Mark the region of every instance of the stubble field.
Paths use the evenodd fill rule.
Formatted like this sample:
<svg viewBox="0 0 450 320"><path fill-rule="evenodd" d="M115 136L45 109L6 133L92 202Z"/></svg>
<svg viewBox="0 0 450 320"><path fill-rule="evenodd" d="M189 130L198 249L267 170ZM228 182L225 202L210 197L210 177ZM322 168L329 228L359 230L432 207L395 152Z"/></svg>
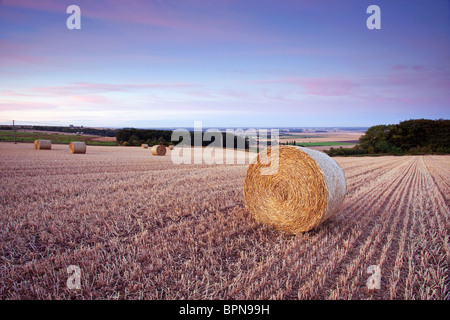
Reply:
<svg viewBox="0 0 450 320"><path fill-rule="evenodd" d="M120 147L88 147L87 154L73 155L68 153L68 145L54 145L51 150L34 150L30 144L0 143L0 299L315 299L448 299L450 284L449 274L450 256L449 241L450 156L426 156L335 158L343 170L347 180L347 194L340 211L315 230L295 236L289 236L257 224L244 208L242 188L247 165L174 165L169 156L153 157L148 149ZM81 289L69 290L66 285L69 265L77 265L81 271ZM366 281L371 276L366 270L373 265L380 267L381 289L367 290Z"/></svg>

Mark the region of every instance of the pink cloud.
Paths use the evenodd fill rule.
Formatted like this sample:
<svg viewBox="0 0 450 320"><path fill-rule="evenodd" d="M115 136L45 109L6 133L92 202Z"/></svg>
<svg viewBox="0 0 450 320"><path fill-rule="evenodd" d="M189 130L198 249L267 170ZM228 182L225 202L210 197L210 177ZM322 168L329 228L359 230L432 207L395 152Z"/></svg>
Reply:
<svg viewBox="0 0 450 320"><path fill-rule="evenodd" d="M85 103L104 104L111 104L112 102L111 100L105 97L98 95L77 95L75 96L70 96L69 98L77 102Z"/></svg>
<svg viewBox="0 0 450 320"><path fill-rule="evenodd" d="M330 97L333 96L343 96L350 95L355 92L354 88L355 89L359 86L356 82L345 79L333 78L320 78L316 79L305 79L300 81L300 85L306 89L307 94Z"/></svg>
<svg viewBox="0 0 450 320"><path fill-rule="evenodd" d="M243 91L239 92L238 91L231 89L226 89L226 90L221 92L222 95L226 97L229 97L235 99L245 99L249 97L249 94L242 92Z"/></svg>
<svg viewBox="0 0 450 320"><path fill-rule="evenodd" d="M35 97L36 95L37 94L21 93L15 91L9 90L4 90L0 92L1 96L8 97Z"/></svg>
<svg viewBox="0 0 450 320"><path fill-rule="evenodd" d="M31 110L40 110L53 109L57 108L57 106L44 103L32 102L24 102L4 101L0 101L0 111L10 111Z"/></svg>
<svg viewBox="0 0 450 320"><path fill-rule="evenodd" d="M20 64L18 65L23 65L24 63L30 65L43 64L48 62L49 60L41 56L33 56L24 54L20 54L17 53L13 54L7 55L3 54L1 55L0 64L1 65L5 67L10 67L12 62L16 62Z"/></svg>
<svg viewBox="0 0 450 320"><path fill-rule="evenodd" d="M280 41L275 38L268 39L267 35L261 34L259 29L248 22L248 16L243 13L233 11L229 6L229 1L211 3L207 1L188 0L172 3L168 1L150 1L140 0L116 1L112 4L105 0L97 0L79 4L81 11L82 17L109 22L131 25L137 24L151 26L159 28L163 31L168 30L176 31L176 34L171 34L171 39L177 39L182 41L198 39L199 35L215 40L218 36L222 41L227 40L250 42L263 42ZM65 14L68 6L77 3L72 1L50 0L33 1L29 0L3 0L2 4L10 7L23 8L56 13ZM206 6L211 14L204 14Z"/></svg>
<svg viewBox="0 0 450 320"><path fill-rule="evenodd" d="M190 29L194 24L181 19L175 15L175 11L167 6L148 1L136 0L129 0L125 2L116 2L112 5L106 1L97 0L88 2L83 5L79 4L81 11L83 17L98 19L109 20L117 22L133 23L160 26L161 27L184 29ZM2 5L14 7L38 10L38 11L55 12L65 14L67 7L73 3L69 1L53 0L29 1L31 0L3 0Z"/></svg>
<svg viewBox="0 0 450 320"><path fill-rule="evenodd" d="M11 66L11 63L19 62L21 64L25 63L34 65L35 64L42 64L48 61L45 57L39 56L35 54L32 54L33 50L31 45L24 43L19 43L15 41L0 39L1 57L0 61L0 65L8 67Z"/></svg>
<svg viewBox="0 0 450 320"><path fill-rule="evenodd" d="M264 97L268 98L268 99L280 102L296 102L296 101L291 99L287 99L287 98L280 94L273 95L269 94L265 93L267 94L264 94Z"/></svg>
<svg viewBox="0 0 450 320"><path fill-rule="evenodd" d="M384 102L404 104L437 104L441 105L446 104L444 101L449 98L450 80L450 71L443 67L436 68L424 65L410 65L398 64L385 71L387 72L374 75L351 77L344 77L331 75L323 77L286 77L278 79L250 81L252 83L266 85L270 85L271 91L278 90L278 92L269 96L286 98L281 93L294 88L298 94L305 94L320 97L344 97L357 100L369 100L373 102Z"/></svg>
<svg viewBox="0 0 450 320"><path fill-rule="evenodd" d="M212 94L208 92L200 90L192 90L185 93L187 94L194 97L201 98L206 98L211 99L209 98L214 98L216 97Z"/></svg>
<svg viewBox="0 0 450 320"><path fill-rule="evenodd" d="M333 96L341 96L350 95L354 93L356 89L360 86L357 82L348 79L336 77L324 77L322 78L287 78L275 80L267 80L253 81L253 83L280 84L284 84L296 86L303 88L305 90L304 93L311 95L330 97Z"/></svg>
<svg viewBox="0 0 450 320"><path fill-rule="evenodd" d="M419 71L417 72L422 71L426 69L426 67L422 65L415 65L411 66L400 64L397 65L393 66L392 69L399 71L410 70Z"/></svg>
<svg viewBox="0 0 450 320"><path fill-rule="evenodd" d="M1 4L6 6L23 8L34 9L42 11L59 12L66 9L70 4L69 2L54 0L37 1L29 0L2 0Z"/></svg>
<svg viewBox="0 0 450 320"><path fill-rule="evenodd" d="M77 83L79 82L68 85L62 86L54 86L40 87L32 89L35 92L45 93L49 94L58 95L75 95L79 93L91 93L114 92L124 92L138 90L154 89L175 88L184 88L197 86L197 84L189 83L160 83L138 84L119 84L97 83Z"/></svg>
<svg viewBox="0 0 450 320"><path fill-rule="evenodd" d="M419 90L423 89L430 90L428 89L445 88L450 89L450 72L444 68L434 68L421 65L397 65L392 68L396 71L387 75L386 80L390 85L401 86L415 86Z"/></svg>

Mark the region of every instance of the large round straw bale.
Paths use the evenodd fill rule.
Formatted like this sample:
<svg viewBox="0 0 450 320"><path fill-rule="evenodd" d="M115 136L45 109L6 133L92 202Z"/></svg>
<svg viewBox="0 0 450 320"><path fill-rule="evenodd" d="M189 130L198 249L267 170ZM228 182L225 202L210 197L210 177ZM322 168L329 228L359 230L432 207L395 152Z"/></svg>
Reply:
<svg viewBox="0 0 450 320"><path fill-rule="evenodd" d="M38 140L36 144L36 149L42 150L40 149L49 150L51 149L51 140Z"/></svg>
<svg viewBox="0 0 450 320"><path fill-rule="evenodd" d="M160 156L164 156L166 153L166 147L163 145L153 145L151 149L151 153L154 155Z"/></svg>
<svg viewBox="0 0 450 320"><path fill-rule="evenodd" d="M330 157L322 152L302 147L286 146L269 148L258 154L248 167L244 184L244 196L246 208L257 221L290 234L296 234L313 229L329 218L338 210L345 196L346 186L345 176L337 163ZM262 174L262 169L274 164L278 164L272 174ZM279 159L278 163L273 158L278 153Z"/></svg>
<svg viewBox="0 0 450 320"><path fill-rule="evenodd" d="M141 148L148 148L148 144L141 144Z"/></svg>
<svg viewBox="0 0 450 320"><path fill-rule="evenodd" d="M86 153L86 146L85 142L70 142L69 147L69 152L73 154L82 154Z"/></svg>

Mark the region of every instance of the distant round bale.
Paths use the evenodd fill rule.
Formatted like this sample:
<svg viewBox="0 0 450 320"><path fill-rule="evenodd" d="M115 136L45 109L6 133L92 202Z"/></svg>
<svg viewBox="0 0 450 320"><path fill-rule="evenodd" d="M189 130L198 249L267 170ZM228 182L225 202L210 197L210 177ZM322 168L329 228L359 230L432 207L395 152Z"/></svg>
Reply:
<svg viewBox="0 0 450 320"><path fill-rule="evenodd" d="M86 146L85 142L70 142L69 147L69 152L72 154L85 154L86 152Z"/></svg>
<svg viewBox="0 0 450 320"><path fill-rule="evenodd" d="M334 160L323 152L301 147L287 146L278 146L280 147L267 148L265 152L261 152L248 166L244 183L244 194L245 206L254 218L259 222L290 234L298 234L315 228L336 213L344 199L346 190L346 181L342 170ZM278 165L273 174L262 174L261 168L266 168L277 161L270 157L278 152Z"/></svg>
<svg viewBox="0 0 450 320"><path fill-rule="evenodd" d="M50 150L52 145L51 142L51 140L37 140L36 146L35 148L39 150Z"/></svg>
<svg viewBox="0 0 450 320"><path fill-rule="evenodd" d="M166 147L163 145L153 145L151 149L151 153L156 156L164 156L166 153Z"/></svg>
<svg viewBox="0 0 450 320"><path fill-rule="evenodd" d="M141 144L141 148L148 148L148 144Z"/></svg>

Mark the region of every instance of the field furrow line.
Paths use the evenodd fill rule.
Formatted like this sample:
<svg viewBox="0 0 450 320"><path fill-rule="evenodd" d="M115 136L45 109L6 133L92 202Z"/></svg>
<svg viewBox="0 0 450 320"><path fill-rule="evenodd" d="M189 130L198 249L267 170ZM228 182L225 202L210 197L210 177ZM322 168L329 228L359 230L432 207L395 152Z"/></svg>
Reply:
<svg viewBox="0 0 450 320"><path fill-rule="evenodd" d="M382 219L376 215L370 214L376 212L376 210L368 211L363 210L369 208L377 208L380 204L380 202L388 202L385 200L381 200L392 197L392 191L391 185L382 184L378 182L377 178L377 183L371 188L378 192L378 194L370 193L366 192L364 193L368 199L359 199L356 201L351 201L351 203L360 203L361 205L360 211L362 209L365 214L363 220L358 221L358 226L367 226L369 225L368 221L373 221L377 218ZM348 240L345 244L346 248L347 249L340 252L340 256L338 260L325 259L328 261L336 261L323 267L327 271L333 270L334 266L339 264L340 261L345 258L347 251L353 248L353 247L357 242L363 232L364 228L359 227L353 229L358 231L356 233L348 238L352 240ZM406 166L402 165L397 171L397 169L392 172L398 176L392 179L392 184L398 183L397 185L401 183L401 169ZM385 175L391 175L390 170ZM311 289L316 287L314 285L310 285ZM359 220L353 217L352 216L351 220ZM328 274L333 272L323 272L324 274ZM325 279L321 281L326 281L331 282ZM345 230L342 230L342 233L345 233ZM409 167L407 165L406 171ZM386 196L387 193L390 196ZM337 249L336 252L339 252Z"/></svg>
<svg viewBox="0 0 450 320"><path fill-rule="evenodd" d="M360 168L363 172L355 177L359 179L352 180L350 177L348 183L349 188L357 191L360 189L365 190L367 186L366 187L367 181L374 180L374 177L379 177L389 173L389 172L393 170L397 170L398 167L403 165L405 161L397 161L399 160L386 163L384 162L380 164L376 162L370 164L370 163L365 166ZM347 176L346 170L344 173Z"/></svg>
<svg viewBox="0 0 450 320"><path fill-rule="evenodd" d="M391 269L390 274L385 282L387 286L383 289L384 293L383 297L387 298L387 291L391 299L395 299L396 292L396 288L404 261L405 248L406 244L409 239L407 236L408 232L408 225L410 229L413 223L411 218L415 215L415 209L413 205L414 201L417 197L422 187L421 174L416 160L416 165L414 168L414 172L410 179L405 184L403 193L407 195L407 201L399 204L397 208L397 217L403 219L403 223L399 233L395 227L389 233L387 237L394 238L395 241L388 246L385 246L384 256L380 260L380 267L382 270ZM389 258L395 255L395 259L390 261L386 261L387 255L387 250L392 246L394 251L389 254ZM389 267L393 263L394 263L394 267ZM387 265L385 267L384 265L385 260Z"/></svg>
<svg viewBox="0 0 450 320"><path fill-rule="evenodd" d="M432 259L436 263L441 257L446 255L442 249L449 240L446 240L448 229L443 228L443 223L440 218L446 211L442 211L441 207L435 205L434 196L440 197L439 193L434 192L433 188L430 188L434 182L431 178L427 167L422 156L418 162L418 168L416 176L417 183L413 190L413 195L408 208L412 220L409 230L402 229L401 246L397 252L393 269L391 273L390 299L400 298L405 299L414 299L418 298L415 292L419 292L424 288L432 288L431 282L444 284L444 275L439 276L435 272L445 272L442 270L449 270L447 266L439 264L432 266L428 259ZM434 293L426 292L422 297L428 298L439 292L441 298L445 295L441 292L445 291L442 287L437 290L433 290ZM425 248L441 248L436 251L423 250ZM434 274L434 278L430 276Z"/></svg>
<svg viewBox="0 0 450 320"><path fill-rule="evenodd" d="M357 288L361 277L369 265L373 265L372 256L377 250L377 245L381 240L380 234L384 234L384 231L394 227L395 216L391 211L401 200L402 193L395 192L404 184L404 180L405 175L411 175L411 171L414 165L409 159L408 166L401 171L396 169L397 176L390 178L391 182L386 184L380 183L377 188L382 188L383 185L387 186L384 193L378 196L373 195L379 199L383 199L381 204L375 207L374 211L380 214L378 221L382 223L377 223L371 228L367 224L365 229L370 233L361 237L365 242L359 246L352 249L354 258L346 263L346 271L341 273L336 279L335 288L331 290L329 298L334 298L342 296L342 294L351 295L353 291L353 288ZM356 274L355 278L349 283L350 279ZM364 263L365 267L360 266Z"/></svg>

